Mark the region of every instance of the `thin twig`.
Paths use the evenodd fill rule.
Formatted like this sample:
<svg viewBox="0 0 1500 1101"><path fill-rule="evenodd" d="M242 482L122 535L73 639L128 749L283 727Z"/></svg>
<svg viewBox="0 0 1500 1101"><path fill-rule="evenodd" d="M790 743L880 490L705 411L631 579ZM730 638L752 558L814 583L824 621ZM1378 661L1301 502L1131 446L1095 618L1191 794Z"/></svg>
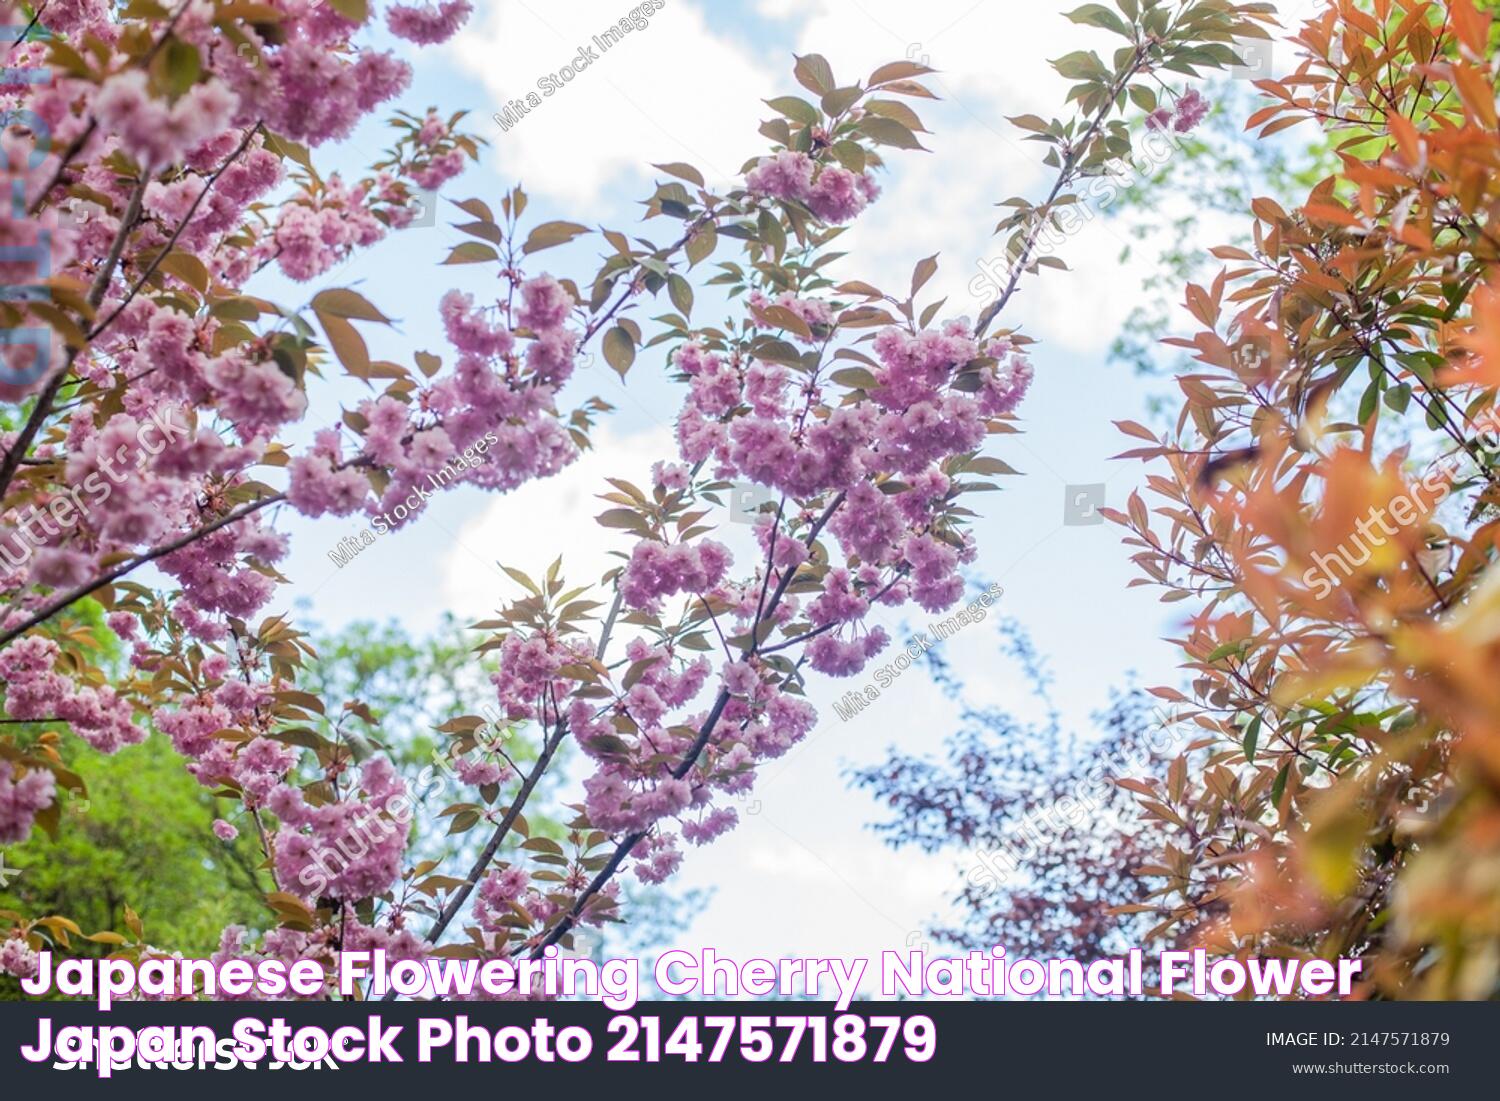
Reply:
<svg viewBox="0 0 1500 1101"><path fill-rule="evenodd" d="M285 493L277 493L243 505L206 525L125 561L107 572L57 597L20 624L0 634L0 646L4 645L74 603L142 565L164 556L224 527L285 499Z"/></svg>
<svg viewBox="0 0 1500 1101"><path fill-rule="evenodd" d="M574 927L588 905L610 880L637 844L646 837L648 830L639 830L628 835L619 843L609 859L563 917L531 951L532 958L539 958L546 948L556 943ZM721 688L709 713L701 725L694 742L677 766L671 770L672 778L682 780L691 772L708 743L729 701L730 693ZM845 493L840 492L812 526L804 540L805 545L810 547L845 499ZM765 619L772 616L797 570L785 571L764 612ZM747 658L755 653L760 616L751 628L751 640L744 653Z"/></svg>
<svg viewBox="0 0 1500 1101"><path fill-rule="evenodd" d="M222 174L238 159L261 128L262 123L258 121L247 130L237 147L209 177L167 241L161 246L156 255L122 300L108 316L89 331L87 339L92 340L105 330L124 311L165 259L194 216L198 208Z"/></svg>
<svg viewBox="0 0 1500 1101"><path fill-rule="evenodd" d="M0 497L4 496L23 458L52 410L52 406L82 348L69 348L63 364L39 394L30 416L0 463ZM117 233L105 262L96 274L88 295L89 306L96 307L102 302L124 249L125 242L139 218L145 191L150 179L144 172L132 193Z"/></svg>
<svg viewBox="0 0 1500 1101"><path fill-rule="evenodd" d="M544 744L542 752L472 867L463 884L452 896L426 937L427 943L436 943L462 909L491 863L550 763L567 732L567 720L559 714L553 732ZM595 651L596 661L603 658L624 599L617 588L614 600L603 624ZM389 990L382 1000L391 1001L397 996L395 990Z"/></svg>

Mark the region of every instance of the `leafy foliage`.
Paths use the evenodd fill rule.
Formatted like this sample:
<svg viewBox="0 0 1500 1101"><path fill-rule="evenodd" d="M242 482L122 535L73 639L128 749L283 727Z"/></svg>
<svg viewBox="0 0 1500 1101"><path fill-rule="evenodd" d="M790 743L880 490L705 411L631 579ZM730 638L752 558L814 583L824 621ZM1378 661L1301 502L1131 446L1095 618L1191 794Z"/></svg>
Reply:
<svg viewBox="0 0 1500 1101"><path fill-rule="evenodd" d="M1199 362L1178 380L1181 413L1166 436L1123 422L1138 445L1128 455L1160 462L1149 490L1109 516L1127 529L1141 579L1191 611L1179 637L1191 690L1155 690L1215 737L1205 760L1179 760L1138 801L1170 839L1142 873L1151 879L1158 935L1191 937L1229 955L1364 956L1370 996L1493 998L1500 987L1493 920L1500 804L1496 800L1496 465L1491 427L1500 349L1494 342L1497 174L1495 26L1471 1L1350 3L1329 2L1294 37L1304 58L1291 75L1258 83L1268 103L1249 118L1262 138L1300 122L1327 133L1339 162L1296 207L1255 199L1249 246L1214 250L1229 266L1208 284L1188 287L1186 304L1201 330L1177 343Z"/></svg>

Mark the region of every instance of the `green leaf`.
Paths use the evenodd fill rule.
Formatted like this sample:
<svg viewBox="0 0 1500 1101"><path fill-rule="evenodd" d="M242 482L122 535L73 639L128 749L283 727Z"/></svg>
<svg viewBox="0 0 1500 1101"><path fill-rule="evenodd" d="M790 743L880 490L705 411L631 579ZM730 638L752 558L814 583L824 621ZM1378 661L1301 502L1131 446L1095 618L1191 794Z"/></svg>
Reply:
<svg viewBox="0 0 1500 1101"><path fill-rule="evenodd" d="M875 99L869 101L865 106L869 114L892 119L915 133L927 131L914 111L900 101Z"/></svg>
<svg viewBox="0 0 1500 1101"><path fill-rule="evenodd" d="M688 241L685 247L687 257L691 266L695 266L713 253L717 245L717 232L712 223L706 223L698 229Z"/></svg>
<svg viewBox="0 0 1500 1101"><path fill-rule="evenodd" d="M1084 80L1108 76L1108 72L1096 55L1088 51L1074 51L1052 62L1053 68L1061 75L1069 79Z"/></svg>
<svg viewBox="0 0 1500 1101"><path fill-rule="evenodd" d="M528 254L548 248L567 243L579 235L589 232L588 227L574 223L563 221L553 221L537 226L528 237L523 247L523 253Z"/></svg>
<svg viewBox="0 0 1500 1101"><path fill-rule="evenodd" d="M1247 726L1243 740L1243 748L1247 762L1253 763L1258 743L1258 737L1262 724L1262 718L1257 715Z"/></svg>
<svg viewBox="0 0 1500 1101"><path fill-rule="evenodd" d="M320 292L312 301L312 307L318 314L390 324L390 320L363 296L352 290L345 288L336 288Z"/></svg>
<svg viewBox="0 0 1500 1101"><path fill-rule="evenodd" d="M1270 797L1272 805L1276 807L1280 804L1287 780L1291 763L1290 761L1283 764L1276 777L1271 788Z"/></svg>
<svg viewBox="0 0 1500 1101"><path fill-rule="evenodd" d="M469 241L456 245L442 264L451 265L495 261L499 261L499 256L495 249L489 245L476 241Z"/></svg>
<svg viewBox="0 0 1500 1101"><path fill-rule="evenodd" d="M1361 398L1357 416L1358 423L1365 424L1376 414L1380 397L1380 379L1377 377L1371 381Z"/></svg>
<svg viewBox="0 0 1500 1101"><path fill-rule="evenodd" d="M1047 133L1047 120L1040 115L1030 114L1017 114L1010 117L1011 124L1022 127L1023 130L1034 130L1038 133Z"/></svg>
<svg viewBox="0 0 1500 1101"><path fill-rule="evenodd" d="M858 130L879 143L904 149L925 150L912 132L905 126L893 119L877 116L867 116L858 124Z"/></svg>
<svg viewBox="0 0 1500 1101"><path fill-rule="evenodd" d="M903 81L933 72L932 68L910 61L897 61L880 66L869 76L868 85L874 86L897 81Z"/></svg>
<svg viewBox="0 0 1500 1101"><path fill-rule="evenodd" d="M603 354L607 363L623 378L633 363L635 356L635 344L628 332L619 325L615 325L605 333L602 343Z"/></svg>
<svg viewBox="0 0 1500 1101"><path fill-rule="evenodd" d="M688 181L701 188L705 186L705 180L701 173L691 165L680 162L668 162L652 166L669 174Z"/></svg>
<svg viewBox="0 0 1500 1101"><path fill-rule="evenodd" d="M1073 23L1090 25L1113 31L1128 38L1133 36L1131 30L1115 12L1101 4L1090 3L1066 14Z"/></svg>
<svg viewBox="0 0 1500 1101"><path fill-rule="evenodd" d="M1224 643L1215 648L1205 657L1204 662L1210 664L1240 651L1244 644L1244 640L1237 640Z"/></svg>
<svg viewBox="0 0 1500 1101"><path fill-rule="evenodd" d="M596 522L602 526L616 529L629 530L644 526L644 522L640 514L629 508L619 507L606 510L596 518Z"/></svg>
<svg viewBox="0 0 1500 1101"><path fill-rule="evenodd" d="M859 145L853 141L843 140L834 143L831 150L842 166L852 172L861 173L865 171L867 164L866 151Z"/></svg>
<svg viewBox="0 0 1500 1101"><path fill-rule="evenodd" d="M672 272L668 278L668 291L672 302L682 313L686 317L690 317L694 300L693 290L686 280L679 274Z"/></svg>
<svg viewBox="0 0 1500 1101"><path fill-rule="evenodd" d="M210 282L210 273L202 261L195 256L180 250L175 250L159 264L160 269L180 279L198 291L200 295L206 293Z"/></svg>
<svg viewBox="0 0 1500 1101"><path fill-rule="evenodd" d="M464 210L475 218L485 222L494 223L495 219L491 210L483 201L477 198L472 198L460 201L455 201L455 205Z"/></svg>
<svg viewBox="0 0 1500 1101"><path fill-rule="evenodd" d="M798 58L794 68L794 77L806 88L821 96L833 90L836 84L831 68L825 58L817 54L809 54Z"/></svg>
<svg viewBox="0 0 1500 1101"><path fill-rule="evenodd" d="M863 95L863 89L857 86L832 90L824 95L821 100L821 106L825 114L831 117L835 117L841 115Z"/></svg>
<svg viewBox="0 0 1500 1101"><path fill-rule="evenodd" d="M919 291L938 269L937 253L918 262L913 272L910 294L914 298Z"/></svg>
<svg viewBox="0 0 1500 1101"><path fill-rule="evenodd" d="M809 125L816 124L820 118L818 109L803 99L793 96L784 96L764 101L770 106L781 114L797 122Z"/></svg>
<svg viewBox="0 0 1500 1101"><path fill-rule="evenodd" d="M361 25L367 21L369 13L367 0L328 0L330 6L347 20L357 25Z"/></svg>
<svg viewBox="0 0 1500 1101"><path fill-rule="evenodd" d="M361 378L367 377L370 370L370 360L367 344L351 322L340 316L318 312L317 316L330 346L339 361L349 373Z"/></svg>
<svg viewBox="0 0 1500 1101"><path fill-rule="evenodd" d="M201 72L201 60L197 47L172 37L156 55L151 64L151 73L156 84L172 99L176 99L196 83Z"/></svg>

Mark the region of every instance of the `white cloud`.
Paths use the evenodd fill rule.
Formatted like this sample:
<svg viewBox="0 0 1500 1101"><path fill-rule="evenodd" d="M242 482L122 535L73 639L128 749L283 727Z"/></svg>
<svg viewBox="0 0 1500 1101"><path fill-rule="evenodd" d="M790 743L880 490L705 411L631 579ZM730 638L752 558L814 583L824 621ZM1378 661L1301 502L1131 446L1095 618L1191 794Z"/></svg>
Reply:
<svg viewBox="0 0 1500 1101"><path fill-rule="evenodd" d="M1060 102L1060 81L1045 60L1068 51L1060 42L1077 30L1060 13L1076 5L1052 0L1027 4L975 2L971 0L927 0L919 5L902 0L813 0L762 0L760 11L769 17L796 21L797 53L816 52L827 58L840 82L861 79L879 65L898 59L915 60L939 71L932 87L946 98L958 100L996 125L1003 123L999 108L1010 115ZM1044 49L1007 49L1011 43L1047 43Z"/></svg>
<svg viewBox="0 0 1500 1101"><path fill-rule="evenodd" d="M698 166L711 181L729 179L765 143L756 131L765 110L760 98L772 95L779 76L742 43L716 32L696 5L674 0L650 16L646 31L633 31L602 54L569 83L544 96L536 80L565 66L576 51L632 10L626 0L576 0L565 5L503 0L488 7L486 18L471 25L453 42L459 64L479 78L493 98L482 134L493 142L493 164L506 180L519 178L531 189L559 200L585 204L628 181L649 179L652 162L687 161ZM542 102L504 134L489 115L528 91L537 93Z"/></svg>
<svg viewBox="0 0 1500 1101"><path fill-rule="evenodd" d="M970 291L982 258L1003 256L1005 239L991 234L1002 213L993 204L1017 194L1037 200L1055 174L1041 162L1045 147L1024 138L1007 117L1030 112L1050 117L1061 112L1067 84L1053 72L1047 60L1077 48L1107 49L1108 36L1068 21L1062 13L1077 5L1059 0L1026 6L942 0L917 5L891 0L849 3L763 0L759 8L766 17L793 22L798 52L822 52L839 80L860 79L881 63L905 57L939 70L924 80L941 99L911 101L932 132L922 137L931 154L901 152L890 155L885 197L840 242L858 261L843 273L901 293L917 260L937 252L940 274L924 289L924 302L947 296L944 316L976 316L989 300ZM1106 349L1137 300L1140 285L1154 267L1151 247L1139 248L1125 267L1118 260L1126 239L1119 227L1097 219L1063 245L1059 253L1074 271L1025 278L1015 306L1001 323L1023 324L1030 334L1070 351L1098 356ZM1014 48L1013 43L1044 43L1042 48Z"/></svg>
<svg viewBox="0 0 1500 1101"><path fill-rule="evenodd" d="M621 435L608 422L594 433L594 447L553 478L529 483L505 495L491 499L457 531L442 565L443 604L460 616L474 616L476 609L493 609L517 594L518 586L499 570L497 561L539 577L561 552L564 574L575 586L595 582L604 571L620 563L609 551L629 548L628 538L611 536L593 520L607 506L594 495L611 490L605 476L623 478L645 487L652 462L675 455L675 444L668 429L660 427L629 435Z"/></svg>

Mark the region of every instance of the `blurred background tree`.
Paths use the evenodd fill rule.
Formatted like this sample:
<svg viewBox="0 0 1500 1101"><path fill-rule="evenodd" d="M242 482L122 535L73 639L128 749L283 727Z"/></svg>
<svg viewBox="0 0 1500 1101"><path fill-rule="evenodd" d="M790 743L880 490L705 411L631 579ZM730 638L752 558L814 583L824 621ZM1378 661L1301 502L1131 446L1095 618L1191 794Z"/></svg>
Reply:
<svg viewBox="0 0 1500 1101"><path fill-rule="evenodd" d="M1081 734L1066 730L1050 696L1049 667L1020 622L1006 617L999 622L999 657L1022 673L1041 718L1029 720L1010 708L973 704L966 685L936 647L923 656L932 678L960 706L961 727L947 739L941 760L890 749L884 761L849 772L855 785L870 792L891 814L873 827L894 848L914 846L928 853L950 853L957 859L958 885L947 912L927 930L944 948L967 952L1005 944L1012 957L1095 959L1121 955L1151 927L1144 917L1115 911L1144 903L1146 891L1133 871L1162 836L1152 823L1141 823L1128 790L1117 785L1118 778L1152 774L1169 756L1178 734L1146 693L1129 685L1112 693L1111 707L1094 717L1094 728Z"/></svg>

